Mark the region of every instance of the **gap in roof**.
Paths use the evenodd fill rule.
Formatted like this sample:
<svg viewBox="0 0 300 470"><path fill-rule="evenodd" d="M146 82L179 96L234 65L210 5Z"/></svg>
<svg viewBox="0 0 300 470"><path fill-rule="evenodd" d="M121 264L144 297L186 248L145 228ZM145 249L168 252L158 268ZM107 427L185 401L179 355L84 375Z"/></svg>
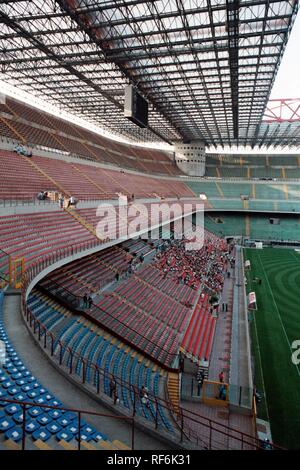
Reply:
<svg viewBox="0 0 300 470"><path fill-rule="evenodd" d="M57 107L22 90L3 81L0 73L0 93L16 99L38 109L48 113L72 123L76 124L97 134L112 140L123 143L139 147L151 148L168 151L173 151L173 147L165 143L155 142L153 143L149 142L145 143L141 142L139 143L130 141L130 140L109 132L83 119Z"/></svg>
<svg viewBox="0 0 300 470"><path fill-rule="evenodd" d="M296 17L287 45L285 49L281 63L271 92L270 99L275 99L300 98L300 55L299 51L300 41L300 10L299 10Z"/></svg>

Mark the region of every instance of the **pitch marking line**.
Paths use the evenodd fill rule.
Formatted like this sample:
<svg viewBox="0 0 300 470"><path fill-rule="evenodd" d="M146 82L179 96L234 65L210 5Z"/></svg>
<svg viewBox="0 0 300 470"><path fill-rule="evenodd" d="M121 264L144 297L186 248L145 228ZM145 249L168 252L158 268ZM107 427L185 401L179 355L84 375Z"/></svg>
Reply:
<svg viewBox="0 0 300 470"><path fill-rule="evenodd" d="M265 271L263 264L261 260L260 254L258 254L259 260L263 271L273 300L280 322L281 325L289 348L292 354L293 354L293 351L290 345L290 341L289 340L284 326L282 320L277 304L275 300L273 292L270 286L270 284ZM299 377L300 375L298 365L296 365L296 367Z"/></svg>

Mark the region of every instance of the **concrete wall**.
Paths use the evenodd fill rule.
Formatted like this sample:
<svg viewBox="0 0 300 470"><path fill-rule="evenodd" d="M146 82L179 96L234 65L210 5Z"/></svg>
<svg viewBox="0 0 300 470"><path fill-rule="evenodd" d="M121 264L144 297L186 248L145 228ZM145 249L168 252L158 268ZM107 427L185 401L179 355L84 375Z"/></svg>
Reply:
<svg viewBox="0 0 300 470"><path fill-rule="evenodd" d="M175 160L178 168L186 174L190 176L204 176L205 172L205 165L206 161L205 152L205 146L203 142L195 141L188 144L183 143L179 143L175 145Z"/></svg>

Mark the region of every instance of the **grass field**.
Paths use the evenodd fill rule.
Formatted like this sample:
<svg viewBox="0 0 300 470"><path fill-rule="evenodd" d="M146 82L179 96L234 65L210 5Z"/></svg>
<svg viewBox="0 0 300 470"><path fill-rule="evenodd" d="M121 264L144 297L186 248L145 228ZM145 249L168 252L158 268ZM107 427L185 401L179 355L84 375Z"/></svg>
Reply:
<svg viewBox="0 0 300 470"><path fill-rule="evenodd" d="M276 444L292 449L300 449L300 364L297 366L293 364L291 358L293 350L291 346L294 340L300 340L300 255L290 249L280 249L268 248L263 250L245 249L245 259L251 260L251 270L247 274L247 291L252 290L256 292L258 310L254 314L250 323L252 350L255 360L255 383L259 391L264 392L265 398L258 406L258 417L270 421L273 440ZM262 278L262 284L258 285L252 281L254 277Z"/></svg>

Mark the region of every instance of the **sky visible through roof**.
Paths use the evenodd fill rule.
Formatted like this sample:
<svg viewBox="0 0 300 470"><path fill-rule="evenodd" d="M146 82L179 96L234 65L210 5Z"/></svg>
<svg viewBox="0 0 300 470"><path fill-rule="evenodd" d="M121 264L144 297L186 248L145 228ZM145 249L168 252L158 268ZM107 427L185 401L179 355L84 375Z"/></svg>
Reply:
<svg viewBox="0 0 300 470"><path fill-rule="evenodd" d="M280 67L271 92L270 99L289 98L300 98L300 10L295 20L291 34L286 47ZM35 105L40 108L45 109L45 104L41 100L31 99L30 95L26 94L22 91L11 86L7 86L1 79L0 73L0 91L7 94L18 98ZM216 150L223 153L228 152L236 153L237 152L249 152L249 149L228 148ZM60 111L51 106L47 109L54 114L68 119L68 114ZM93 130L112 138L114 137L108 132L103 131L92 126ZM82 125L87 128L91 128L91 124L84 125L85 123L75 117L72 121ZM158 148L170 148L168 145L160 144ZM266 153L266 149L259 151L253 150L257 153ZM154 144L151 145L145 144L150 147L158 147ZM116 140L126 141L126 139L118 138ZM289 151L281 152L286 153ZM145 145L141 143L140 145Z"/></svg>
<svg viewBox="0 0 300 470"><path fill-rule="evenodd" d="M299 10L289 39L282 60L270 97L271 99L288 98L300 98L300 10Z"/></svg>

